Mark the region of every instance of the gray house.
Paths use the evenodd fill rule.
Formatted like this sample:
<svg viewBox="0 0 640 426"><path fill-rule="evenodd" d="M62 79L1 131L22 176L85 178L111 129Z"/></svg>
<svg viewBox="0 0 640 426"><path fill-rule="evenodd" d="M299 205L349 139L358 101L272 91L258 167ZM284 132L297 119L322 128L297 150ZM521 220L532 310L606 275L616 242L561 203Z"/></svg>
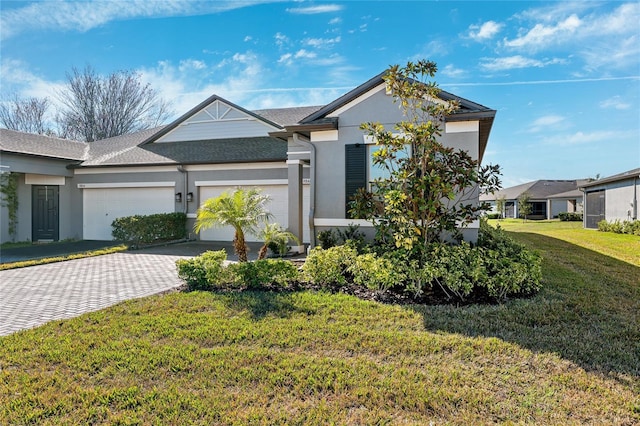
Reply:
<svg viewBox="0 0 640 426"><path fill-rule="evenodd" d="M317 231L357 223L366 229L371 223L347 218L345 206L359 187L367 187L371 178L371 155L374 143L362 134L359 125L366 121L378 121L389 128L403 119L401 111L388 93L381 73L328 105L249 111L218 96L212 96L167 126L90 143L76 142L4 130L0 134L1 171L18 173L19 210L16 240L51 241L66 239L111 240L111 221L123 216L169 212L185 212L192 226L200 202L237 187L259 187L272 198L269 208L277 221L299 237L301 241L314 245ZM467 150L475 159L482 160L496 111L443 91L439 98L457 100L461 108L446 119L441 140L447 145ZM225 228L206 230L192 236L203 240L232 240L234 231ZM1 241L10 240L6 208L1 208ZM464 230L466 240L476 240L478 228L477 223Z"/></svg>
<svg viewBox="0 0 640 426"><path fill-rule="evenodd" d="M640 168L636 168L619 174L583 184L580 188L584 193L585 204L584 227L594 229L598 228L597 224L602 220L613 221L618 220L625 221L638 220L638 198L640 195Z"/></svg>
<svg viewBox="0 0 640 426"><path fill-rule="evenodd" d="M583 195L578 186L588 180L537 180L531 182L503 189L493 194L484 194L480 196L480 200L489 203L493 208L493 212L497 212L496 205L496 200L503 197L505 201L505 218L519 218L518 198L525 193L528 194L532 208L531 214L527 215L527 218L539 220L557 218L559 213L567 212L571 213L582 212Z"/></svg>

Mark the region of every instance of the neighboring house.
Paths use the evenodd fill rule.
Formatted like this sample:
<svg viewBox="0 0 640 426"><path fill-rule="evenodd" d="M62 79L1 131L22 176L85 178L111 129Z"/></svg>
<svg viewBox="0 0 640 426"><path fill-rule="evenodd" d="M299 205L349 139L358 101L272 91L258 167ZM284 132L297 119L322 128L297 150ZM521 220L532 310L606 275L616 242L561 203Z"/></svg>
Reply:
<svg viewBox="0 0 640 426"><path fill-rule="evenodd" d="M638 197L640 197L640 167L620 174L582 184L580 188L584 193L585 204L584 227L594 229L598 228L597 224L602 220L612 221L619 220L624 221L629 220L638 220Z"/></svg>
<svg viewBox="0 0 640 426"><path fill-rule="evenodd" d="M579 190L579 185L587 180L538 180L503 189L493 194L484 194L480 196L480 201L488 202L493 208L492 212L497 213L496 200L504 196L505 201L505 218L519 218L518 198L527 192L532 206L531 213L526 216L530 219L550 219L558 217L558 213L569 212L582 212L583 193Z"/></svg>
<svg viewBox="0 0 640 426"><path fill-rule="evenodd" d="M320 230L359 224L364 228L371 227L371 223L347 218L346 205L358 188L368 186L372 142L358 128L363 121L378 121L390 129L404 117L388 92L382 73L325 106L284 108L249 111L215 95L206 100L167 126L89 143L75 142L5 130L0 133L1 170L19 173L19 224L16 240L39 240L78 239L111 240L111 221L122 216L168 212L185 212L192 227L198 206L205 200L240 186L260 186L272 199L269 208L276 220L305 242L314 245L316 233ZM443 91L439 98L458 100L460 109L447 118L441 139L445 145L467 150L475 159L482 160L496 111ZM233 229L207 229L195 237L204 240L233 240ZM464 233L467 240L477 239L478 224L474 222ZM2 209L1 238L7 242L6 209Z"/></svg>

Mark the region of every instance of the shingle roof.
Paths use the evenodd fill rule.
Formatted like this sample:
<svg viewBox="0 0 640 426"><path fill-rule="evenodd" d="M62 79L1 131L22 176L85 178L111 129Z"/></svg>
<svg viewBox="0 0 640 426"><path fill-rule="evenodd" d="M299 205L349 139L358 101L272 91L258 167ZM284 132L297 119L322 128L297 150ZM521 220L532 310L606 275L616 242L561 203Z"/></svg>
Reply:
<svg viewBox="0 0 640 426"><path fill-rule="evenodd" d="M304 118L317 111L323 107L321 106L303 106L299 107L280 108L256 110L252 111L253 113L282 126L288 126L297 124Z"/></svg>
<svg viewBox="0 0 640 426"><path fill-rule="evenodd" d="M200 164L271 161L285 161L287 157L287 142L279 139L268 137L233 138L229 139L201 140L196 141L148 144L144 146L144 149L175 162L185 164Z"/></svg>
<svg viewBox="0 0 640 426"><path fill-rule="evenodd" d="M526 191L532 200L552 198L560 194L569 192L577 189L578 185L578 181L574 180L537 180L531 182L503 189L493 194L484 194L480 196L480 201L488 201L503 197L507 200L515 200Z"/></svg>
<svg viewBox="0 0 640 426"><path fill-rule="evenodd" d="M75 141L28 133L5 129L0 129L0 150L7 152L29 155L62 159L79 160L83 160L86 156L88 150L89 144Z"/></svg>
<svg viewBox="0 0 640 426"><path fill-rule="evenodd" d="M614 182L628 179L636 177L640 177L640 168L636 168L631 170L614 175L610 176L597 180L591 181L583 184L579 187L587 187L596 186L605 183Z"/></svg>

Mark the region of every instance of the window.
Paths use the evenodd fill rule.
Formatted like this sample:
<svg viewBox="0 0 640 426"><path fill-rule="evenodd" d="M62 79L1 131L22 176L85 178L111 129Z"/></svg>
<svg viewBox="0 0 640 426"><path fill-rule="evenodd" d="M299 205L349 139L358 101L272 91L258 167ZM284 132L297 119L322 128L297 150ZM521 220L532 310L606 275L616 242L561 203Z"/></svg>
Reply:
<svg viewBox="0 0 640 426"><path fill-rule="evenodd" d="M541 216L545 216L546 218L546 202L531 202L532 209L531 210L531 215Z"/></svg>
<svg viewBox="0 0 640 426"><path fill-rule="evenodd" d="M387 178L391 175L388 169L384 167L373 163L374 153L385 147L381 145L370 144L366 146L368 147L367 159L367 177L369 188L371 191L371 186L374 180L381 178ZM411 150L411 145L405 144L405 149L397 153L397 158L401 159L404 158L409 158Z"/></svg>

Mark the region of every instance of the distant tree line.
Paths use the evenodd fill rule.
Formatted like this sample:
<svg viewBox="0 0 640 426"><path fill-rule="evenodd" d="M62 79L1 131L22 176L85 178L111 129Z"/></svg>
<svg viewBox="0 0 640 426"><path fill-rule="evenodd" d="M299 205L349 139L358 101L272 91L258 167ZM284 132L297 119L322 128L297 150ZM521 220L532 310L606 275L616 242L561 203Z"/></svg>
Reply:
<svg viewBox="0 0 640 426"><path fill-rule="evenodd" d="M8 129L88 142L121 135L157 126L165 122L171 114L169 106L149 84L142 84L140 75L132 71L117 71L105 76L98 74L93 67L87 66L81 70L74 68L66 74L66 85L56 94L58 102L56 109L52 113L53 103L49 98L20 98L15 94L0 103L0 125Z"/></svg>

